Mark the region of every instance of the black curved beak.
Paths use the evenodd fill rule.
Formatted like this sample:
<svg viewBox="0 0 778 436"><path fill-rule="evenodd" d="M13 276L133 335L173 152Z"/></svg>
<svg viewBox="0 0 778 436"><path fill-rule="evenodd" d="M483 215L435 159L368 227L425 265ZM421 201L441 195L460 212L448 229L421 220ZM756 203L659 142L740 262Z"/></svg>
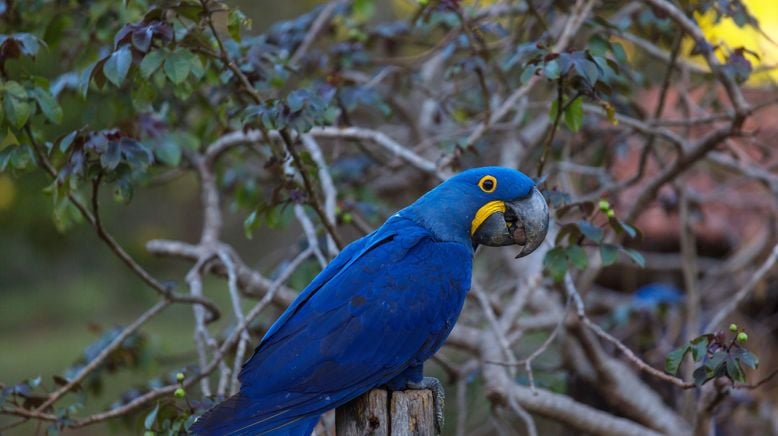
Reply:
<svg viewBox="0 0 778 436"><path fill-rule="evenodd" d="M471 236L474 245L500 246L517 245L523 247L517 257L522 257L531 253L540 246L545 238L548 228L549 215L547 204L542 194L534 187L528 196L512 201L504 201L505 211L496 211L486 218Z"/></svg>

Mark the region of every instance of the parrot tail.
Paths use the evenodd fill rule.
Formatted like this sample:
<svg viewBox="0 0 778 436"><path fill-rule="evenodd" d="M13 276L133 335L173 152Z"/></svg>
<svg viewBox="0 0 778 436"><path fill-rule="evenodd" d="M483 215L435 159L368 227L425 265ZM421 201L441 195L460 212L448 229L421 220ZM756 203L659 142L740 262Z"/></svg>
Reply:
<svg viewBox="0 0 778 436"><path fill-rule="evenodd" d="M238 394L231 397L214 407L197 419L190 429L191 434L207 436L228 435L254 435L277 436L310 436L320 417L319 415L302 417L286 424L270 419L263 419L255 413L250 413L254 408L256 400L241 396Z"/></svg>

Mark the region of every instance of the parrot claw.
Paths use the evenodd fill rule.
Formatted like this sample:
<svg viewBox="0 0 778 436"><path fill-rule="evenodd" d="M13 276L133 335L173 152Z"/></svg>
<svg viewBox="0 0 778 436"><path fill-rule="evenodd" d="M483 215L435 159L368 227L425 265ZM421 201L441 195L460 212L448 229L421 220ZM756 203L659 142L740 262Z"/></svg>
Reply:
<svg viewBox="0 0 778 436"><path fill-rule="evenodd" d="M444 421L444 413L445 393L442 384L437 378L431 377L423 377L422 381L417 383L409 382L407 384L407 389L419 390L428 389L432 391L433 395L433 400L435 412L436 428L438 435L442 433Z"/></svg>

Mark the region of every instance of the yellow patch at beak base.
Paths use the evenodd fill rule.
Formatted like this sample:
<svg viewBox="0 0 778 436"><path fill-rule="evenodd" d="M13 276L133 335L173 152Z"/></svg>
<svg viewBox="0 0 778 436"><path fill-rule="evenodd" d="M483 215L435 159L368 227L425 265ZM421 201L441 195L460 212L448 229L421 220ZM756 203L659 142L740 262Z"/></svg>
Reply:
<svg viewBox="0 0 778 436"><path fill-rule="evenodd" d="M491 215L496 212L506 212L506 207L504 201L495 201L488 202L478 209L474 218L471 223L471 236L475 233L480 225Z"/></svg>

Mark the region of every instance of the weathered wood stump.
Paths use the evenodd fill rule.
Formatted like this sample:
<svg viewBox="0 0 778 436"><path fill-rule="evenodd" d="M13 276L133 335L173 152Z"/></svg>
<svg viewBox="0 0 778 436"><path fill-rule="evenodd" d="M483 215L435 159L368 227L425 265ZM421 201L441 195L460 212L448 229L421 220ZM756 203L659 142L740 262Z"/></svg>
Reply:
<svg viewBox="0 0 778 436"><path fill-rule="evenodd" d="M432 390L413 390L388 392L384 390L376 389L367 393L337 409L336 414L336 436L359 436L363 435L384 436L436 436L434 404Z"/></svg>

